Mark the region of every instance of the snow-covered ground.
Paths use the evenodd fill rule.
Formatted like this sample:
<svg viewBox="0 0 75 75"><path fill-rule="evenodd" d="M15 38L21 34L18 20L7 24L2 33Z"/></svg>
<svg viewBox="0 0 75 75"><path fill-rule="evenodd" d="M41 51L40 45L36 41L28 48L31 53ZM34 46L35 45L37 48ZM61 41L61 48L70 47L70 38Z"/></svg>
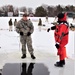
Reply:
<svg viewBox="0 0 75 75"><path fill-rule="evenodd" d="M66 45L67 51L67 56L72 59L66 59L66 66L65 64L64 68L57 68L53 65L58 59L57 54L56 56L57 52L57 49L55 47L54 35L54 31L47 32L47 28L52 26L51 22L53 22L54 18L49 18L49 22L45 22L45 17L41 18L43 22L43 24L47 25L46 26L42 26L42 30L40 31L39 32L38 25L37 26L39 18L40 17L36 18L38 17L33 18L35 17L30 18L33 23L34 27L34 33L32 34L32 38L34 50L34 53L36 57L36 59L34 60L31 59L29 53L27 53L27 58L23 60L22 58L21 60L21 44L19 39L19 35L16 33L17 32L13 30L12 32L9 32L8 28L9 30L9 27L8 22L10 18L12 18L13 23L15 18L18 20L22 18L21 17L0 17L0 47L1 45L0 52L0 69L4 69L2 70L6 69L3 67L7 64L5 63L20 63L25 62L25 63L29 62L28 63L32 62L39 63L44 63L45 66L48 67L48 70L50 74L48 75L74 75L74 59L73 61L74 57L75 47L74 48L75 42L75 33L74 31L70 31L69 36L69 42L67 46ZM73 21L71 20L73 19L69 19L69 22ZM13 28L14 30L14 25Z"/></svg>
<svg viewBox="0 0 75 75"><path fill-rule="evenodd" d="M57 50L56 50L55 46L54 35L54 31L47 32L47 28L52 26L51 22L53 22L54 18L50 17L52 18L49 18L49 22L45 22L45 17L42 18L42 17L37 17L33 18L35 17L30 17L31 21L33 22L34 28L35 29L33 35L32 33L33 46L35 51L38 50L36 51L41 51L39 50L46 52L50 52L48 53L56 55ZM15 18L18 20L22 18L21 17L0 17L0 30L1 28L0 33L0 47L1 45L0 53L3 52L10 52L15 51L13 52L20 50L21 50L21 44L19 40L19 36L16 32L15 30L14 32L14 24L13 27L13 31L12 32L8 32L10 31L6 29L10 29L9 28L8 22L10 18L12 18L13 23ZM75 34L74 35L75 32L74 31L70 31L69 36L69 42L67 46L66 45L67 49L67 56L71 58L75 57L74 56L74 40L75 42L74 38ZM47 26L42 26L42 30L40 31L39 32L38 26L38 22L39 18L43 19L42 20L44 25L45 24ZM73 19L69 19L69 22L73 21L71 20Z"/></svg>

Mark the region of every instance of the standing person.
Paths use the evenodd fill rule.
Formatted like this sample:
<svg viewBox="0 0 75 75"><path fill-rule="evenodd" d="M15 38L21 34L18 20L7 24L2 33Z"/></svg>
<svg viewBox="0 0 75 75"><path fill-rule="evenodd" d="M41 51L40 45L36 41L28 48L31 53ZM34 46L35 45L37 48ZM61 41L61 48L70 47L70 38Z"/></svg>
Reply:
<svg viewBox="0 0 75 75"><path fill-rule="evenodd" d="M54 20L53 23L56 23L58 19L56 15Z"/></svg>
<svg viewBox="0 0 75 75"><path fill-rule="evenodd" d="M22 44L22 54L23 54L21 58L24 59L22 58L26 58L26 45L27 43L28 50L30 54L32 59L35 59L34 52L33 54L34 48L33 50L32 43L31 34L32 34L34 30L33 24L29 19L28 21L27 14L23 14L23 18L19 21L18 22L16 26L16 30L18 34L19 32L20 36L20 40Z"/></svg>
<svg viewBox="0 0 75 75"><path fill-rule="evenodd" d="M12 31L12 27L13 23L12 24L12 20L11 17L8 23L9 25L9 31Z"/></svg>
<svg viewBox="0 0 75 75"><path fill-rule="evenodd" d="M68 38L69 30L69 26L67 20L67 14L65 13L60 13L56 16L58 17L57 25L56 25L52 27L51 26L51 30L55 30L54 34L55 40L55 46L57 49L57 55L59 55L59 62L56 62L54 65L57 67L63 67L63 65L65 65L66 51L66 47L65 47L68 43ZM49 30L50 29L46 30L49 31Z"/></svg>
<svg viewBox="0 0 75 75"><path fill-rule="evenodd" d="M42 21L40 17L39 20L39 24L38 22L39 31L41 31Z"/></svg>
<svg viewBox="0 0 75 75"><path fill-rule="evenodd" d="M75 17L74 15L72 22L71 24L70 22L70 29L74 31L75 29Z"/></svg>
<svg viewBox="0 0 75 75"><path fill-rule="evenodd" d="M16 18L14 21L14 30L16 30L17 20Z"/></svg>
<svg viewBox="0 0 75 75"><path fill-rule="evenodd" d="M73 23L75 27L75 17L74 15L72 22L72 25Z"/></svg>
<svg viewBox="0 0 75 75"><path fill-rule="evenodd" d="M58 18L59 17L55 16L54 21L50 24L56 25L58 20Z"/></svg>
<svg viewBox="0 0 75 75"><path fill-rule="evenodd" d="M46 16L46 22L48 22L48 16Z"/></svg>

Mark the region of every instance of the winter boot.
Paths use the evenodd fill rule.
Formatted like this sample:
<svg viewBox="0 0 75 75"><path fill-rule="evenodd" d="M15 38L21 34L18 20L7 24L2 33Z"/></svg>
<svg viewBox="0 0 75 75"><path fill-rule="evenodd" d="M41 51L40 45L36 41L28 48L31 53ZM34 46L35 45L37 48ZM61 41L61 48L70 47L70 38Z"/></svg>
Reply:
<svg viewBox="0 0 75 75"><path fill-rule="evenodd" d="M33 59L37 58L32 54L31 53L31 58Z"/></svg>
<svg viewBox="0 0 75 75"><path fill-rule="evenodd" d="M56 62L56 64L54 64L54 66L59 67L63 67L63 62L61 60L60 62Z"/></svg>
<svg viewBox="0 0 75 75"><path fill-rule="evenodd" d="M63 65L65 65L65 59L63 60L61 60ZM61 62L59 61L55 63L57 63L57 64Z"/></svg>
<svg viewBox="0 0 75 75"><path fill-rule="evenodd" d="M65 60L66 59L62 60L63 65L65 65Z"/></svg>
<svg viewBox="0 0 75 75"><path fill-rule="evenodd" d="M26 54L23 54L21 58L23 59L26 58Z"/></svg>

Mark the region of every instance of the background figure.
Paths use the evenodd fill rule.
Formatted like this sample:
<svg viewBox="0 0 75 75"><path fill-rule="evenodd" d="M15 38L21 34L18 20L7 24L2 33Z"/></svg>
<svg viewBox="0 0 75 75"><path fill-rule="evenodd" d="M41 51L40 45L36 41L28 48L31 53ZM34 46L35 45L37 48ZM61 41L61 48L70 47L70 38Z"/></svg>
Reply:
<svg viewBox="0 0 75 75"><path fill-rule="evenodd" d="M54 22L54 23L58 21L58 17L56 15L53 22Z"/></svg>
<svg viewBox="0 0 75 75"><path fill-rule="evenodd" d="M56 25L58 20L58 18L59 17L55 16L54 21L50 24Z"/></svg>
<svg viewBox="0 0 75 75"><path fill-rule="evenodd" d="M72 23L75 27L75 17L74 15L72 22Z"/></svg>
<svg viewBox="0 0 75 75"><path fill-rule="evenodd" d="M12 27L13 23L12 24L12 20L11 17L8 23L9 25L9 31L12 31Z"/></svg>
<svg viewBox="0 0 75 75"><path fill-rule="evenodd" d="M14 30L16 30L17 20L16 18L14 21Z"/></svg>
<svg viewBox="0 0 75 75"><path fill-rule="evenodd" d="M35 59L34 53L33 52L34 50L32 46L32 40L31 35L34 31L34 27L32 22L27 18L27 14L24 14L22 19L19 21L18 22L16 26L16 30L18 34L19 32L20 36L20 40L22 45L22 57L20 58L24 59L22 58L26 58L26 45L27 45L29 53L30 53L32 59Z"/></svg>
<svg viewBox="0 0 75 75"><path fill-rule="evenodd" d="M27 64L26 63L22 63L22 70L21 75L33 75L32 72L32 71L34 67L34 63L30 63L28 67L28 70L27 68Z"/></svg>
<svg viewBox="0 0 75 75"><path fill-rule="evenodd" d="M46 22L48 22L48 16L46 16Z"/></svg>
<svg viewBox="0 0 75 75"><path fill-rule="evenodd" d="M38 27L39 31L41 31L42 21L40 17L39 20Z"/></svg>
<svg viewBox="0 0 75 75"><path fill-rule="evenodd" d="M70 22L70 28L73 32L75 29L75 18L74 16L71 24Z"/></svg>
<svg viewBox="0 0 75 75"><path fill-rule="evenodd" d="M71 25L75 27L75 18L74 16L71 24Z"/></svg>

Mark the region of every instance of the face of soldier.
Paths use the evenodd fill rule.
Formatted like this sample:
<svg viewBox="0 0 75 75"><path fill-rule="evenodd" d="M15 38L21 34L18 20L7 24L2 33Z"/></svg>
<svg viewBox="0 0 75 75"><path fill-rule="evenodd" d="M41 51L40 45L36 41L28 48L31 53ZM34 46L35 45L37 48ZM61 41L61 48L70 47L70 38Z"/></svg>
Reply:
<svg viewBox="0 0 75 75"><path fill-rule="evenodd" d="M27 17L23 17L23 20L27 20Z"/></svg>

